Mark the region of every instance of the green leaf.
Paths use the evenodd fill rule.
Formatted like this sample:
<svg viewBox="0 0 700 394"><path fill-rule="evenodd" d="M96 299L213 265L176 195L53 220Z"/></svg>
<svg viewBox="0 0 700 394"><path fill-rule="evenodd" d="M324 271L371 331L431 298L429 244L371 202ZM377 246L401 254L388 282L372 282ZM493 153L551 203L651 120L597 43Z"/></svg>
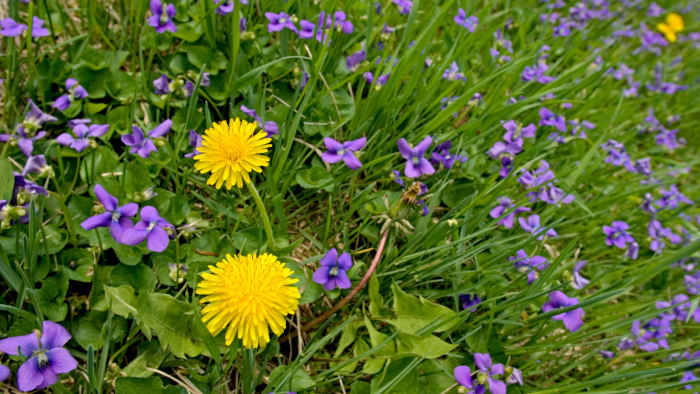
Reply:
<svg viewBox="0 0 700 394"><path fill-rule="evenodd" d="M444 355L456 348L457 344L450 344L431 334L429 334L422 336L405 333L399 333L397 336L397 341L398 343L395 355L398 356L406 355L423 357L424 358L433 359Z"/></svg>
<svg viewBox="0 0 700 394"><path fill-rule="evenodd" d="M8 159L3 157L4 158L0 158L0 200L5 200L9 201L11 199L14 186L14 182L13 171L12 166Z"/></svg>
<svg viewBox="0 0 700 394"><path fill-rule="evenodd" d="M146 378L122 377L116 379L115 384L115 394L141 394L145 393L154 394L176 394L180 393L180 388L173 386L164 387L161 378L153 376L155 377Z"/></svg>
<svg viewBox="0 0 700 394"><path fill-rule="evenodd" d="M296 181L302 188L309 189L323 189L329 192L333 190L333 179L328 171L322 167L310 167L296 173Z"/></svg>
<svg viewBox="0 0 700 394"><path fill-rule="evenodd" d="M126 373L130 377L135 377L144 378L152 376L153 372L147 369L147 367L154 368L158 368L165 358L166 354L159 345L154 341L150 342L145 342L146 349L130 362L122 371ZM143 346L139 346L141 349Z"/></svg>
<svg viewBox="0 0 700 394"><path fill-rule="evenodd" d="M189 304L177 300L168 294L156 293L141 293L137 299L137 319L153 331L164 349L169 349L176 356L182 358L193 357L206 352L206 348L202 340L192 335L194 330L194 314Z"/></svg>
<svg viewBox="0 0 700 394"><path fill-rule="evenodd" d="M136 303L136 299L133 288L128 285L123 285L118 287L104 286L105 295L107 299L107 302L112 312L123 317L127 318L131 315L136 315L137 311L135 307Z"/></svg>
<svg viewBox="0 0 700 394"><path fill-rule="evenodd" d="M400 331L413 334L438 320L441 324L431 329L434 332L442 332L448 329L456 323L457 319L457 314L451 309L424 299L411 296L404 292L395 283L391 285L394 296L394 308L397 318L387 321L396 326Z"/></svg>
<svg viewBox="0 0 700 394"><path fill-rule="evenodd" d="M280 365L271 372L269 378L270 383L269 386L272 387L278 382L282 381L288 374L292 373L291 378L287 381L282 389L290 391L301 391L315 386L316 382L305 372L301 368L290 366ZM294 368L293 372L290 370Z"/></svg>

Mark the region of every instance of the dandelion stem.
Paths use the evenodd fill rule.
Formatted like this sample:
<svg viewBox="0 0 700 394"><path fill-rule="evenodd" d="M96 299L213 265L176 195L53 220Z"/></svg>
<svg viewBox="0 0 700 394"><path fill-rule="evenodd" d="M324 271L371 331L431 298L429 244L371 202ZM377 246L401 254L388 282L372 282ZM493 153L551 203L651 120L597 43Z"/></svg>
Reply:
<svg viewBox="0 0 700 394"><path fill-rule="evenodd" d="M253 182L248 182L247 185L250 192L252 196L255 201L266 233L268 246L268 250L274 250L274 237L269 217L266 211L266 209L260 196Z"/></svg>

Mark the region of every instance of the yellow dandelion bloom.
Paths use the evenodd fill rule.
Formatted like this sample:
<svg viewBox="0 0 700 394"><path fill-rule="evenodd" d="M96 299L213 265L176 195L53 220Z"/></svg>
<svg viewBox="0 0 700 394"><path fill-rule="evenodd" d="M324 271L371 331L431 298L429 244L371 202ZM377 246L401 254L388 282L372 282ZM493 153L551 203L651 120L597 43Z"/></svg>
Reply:
<svg viewBox="0 0 700 394"><path fill-rule="evenodd" d="M200 302L209 304L202 309L202 318L212 335L217 335L228 325L225 335L225 345L230 345L235 337L241 339L244 347L253 348L266 345L270 340L268 327L277 335L281 335L286 325L285 315L294 313L297 309L300 297L299 289L293 285L299 280L291 278L292 271L279 261L276 256L267 253L259 256L253 255L228 256L214 266L209 266L210 272L202 273L202 281L197 285L196 293L203 296Z"/></svg>
<svg viewBox="0 0 700 394"><path fill-rule="evenodd" d="M682 18L679 14L673 13L669 13L666 17L666 23L659 23L656 28L663 34L669 42L675 42L677 39L676 33L683 31L684 27L684 22Z"/></svg>
<svg viewBox="0 0 700 394"><path fill-rule="evenodd" d="M214 124L204 132L201 146L197 148L200 153L194 156L195 168L203 174L212 172L206 184L213 185L218 189L225 183L228 191L235 185L240 188L245 183L250 183L249 171L262 172L262 167L269 165L269 158L265 155L271 145L271 140L264 131L256 132L256 122L251 123L237 118L228 122L224 121Z"/></svg>

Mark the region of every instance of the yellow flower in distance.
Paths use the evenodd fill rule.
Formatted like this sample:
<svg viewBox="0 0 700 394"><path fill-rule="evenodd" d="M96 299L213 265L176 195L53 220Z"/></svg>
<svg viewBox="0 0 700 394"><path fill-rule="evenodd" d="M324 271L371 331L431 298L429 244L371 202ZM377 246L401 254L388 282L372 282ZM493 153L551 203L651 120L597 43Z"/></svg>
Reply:
<svg viewBox="0 0 700 394"><path fill-rule="evenodd" d="M676 33L683 31L684 27L684 22L682 18L679 14L673 13L669 13L666 17L666 23L659 23L656 28L663 34L669 42L676 42L677 38Z"/></svg>
<svg viewBox="0 0 700 394"><path fill-rule="evenodd" d="M213 185L218 189L225 183L228 191L235 185L240 188L245 183L250 183L249 171L262 172L262 167L269 165L269 158L265 155L271 145L271 140L264 131L255 132L257 124L236 118L228 122L224 121L213 124L211 128L207 129L202 137L202 146L197 148L199 154L194 156L195 168L203 174L212 172L206 184Z"/></svg>
<svg viewBox="0 0 700 394"><path fill-rule="evenodd" d="M235 337L241 339L244 347L253 348L266 345L270 340L268 327L278 336L282 334L286 325L285 315L294 313L297 309L300 297L299 289L294 284L299 281L290 277L293 272L278 260L276 256L267 253L259 256L253 254L232 256L227 254L225 259L213 266L209 266L209 271L201 274L203 280L197 286L196 293L203 296L200 302L209 304L202 309L202 320L212 335L217 335L228 325L225 335L226 346L230 345Z"/></svg>

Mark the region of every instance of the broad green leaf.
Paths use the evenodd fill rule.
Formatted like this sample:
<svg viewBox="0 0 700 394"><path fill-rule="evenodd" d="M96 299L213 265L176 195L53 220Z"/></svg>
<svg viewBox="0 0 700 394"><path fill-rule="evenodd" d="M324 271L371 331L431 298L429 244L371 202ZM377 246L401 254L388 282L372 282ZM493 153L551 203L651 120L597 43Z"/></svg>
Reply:
<svg viewBox="0 0 700 394"><path fill-rule="evenodd" d="M438 320L442 323L432 329L433 332L443 332L455 324L457 320L457 314L449 308L426 300L421 297L417 298L410 295L404 292L395 283L391 285L394 296L394 308L397 318L387 321L396 326L400 331L413 334Z"/></svg>
<svg viewBox="0 0 700 394"><path fill-rule="evenodd" d="M121 377L116 379L114 388L116 394L141 394L145 393L152 394L178 394L182 391L180 388L173 386L164 387L160 377L153 376L148 378L128 377Z"/></svg>
<svg viewBox="0 0 700 394"><path fill-rule="evenodd" d="M4 158L0 158L0 200L5 200L9 201L11 198L14 185L13 169L8 159L3 157Z"/></svg>
<svg viewBox="0 0 700 394"><path fill-rule="evenodd" d="M123 285L118 287L104 286L105 295L107 300L107 304L112 312L123 317L127 318L131 315L133 316L137 314L136 303L136 297L134 293L134 289L128 285Z"/></svg>

